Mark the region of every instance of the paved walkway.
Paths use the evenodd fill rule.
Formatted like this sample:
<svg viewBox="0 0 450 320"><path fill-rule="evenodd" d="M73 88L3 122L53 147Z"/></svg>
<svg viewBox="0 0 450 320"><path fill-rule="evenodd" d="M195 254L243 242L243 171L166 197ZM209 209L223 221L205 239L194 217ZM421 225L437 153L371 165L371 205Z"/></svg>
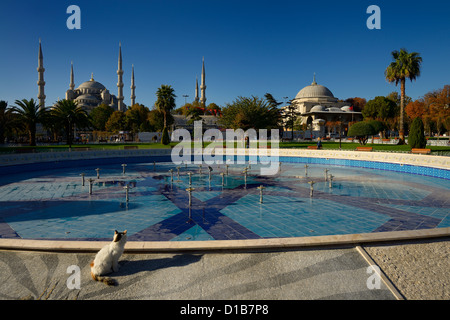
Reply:
<svg viewBox="0 0 450 320"><path fill-rule="evenodd" d="M450 251L450 237L425 240L411 240L399 242L368 244L361 247L333 248L314 248L285 251L234 252L230 251L217 252L132 254L124 254L121 259L119 272L111 275L119 284L113 288L90 279L89 263L96 253L57 253L4 250L0 252L0 299L107 300L139 299L152 300L171 300L176 299L196 301L201 300L265 300L336 299L347 300L356 299L379 300L405 299L422 300L450 300L450 277L449 271ZM381 282L377 288L377 278L370 265L380 266ZM73 287L77 284L72 266L80 267L79 289Z"/></svg>
<svg viewBox="0 0 450 320"><path fill-rule="evenodd" d="M373 272L367 273L368 263L355 248L304 250L279 252L263 252L191 253L123 254L118 273L110 275L119 282L116 287L109 287L102 283L94 282L90 276L89 264L95 254L91 253L54 253L11 251L0 251L0 299L6 299L139 299L159 299L214 300L218 299L233 300L247 299L252 300L273 299L277 300L316 299L396 299L392 293L381 280L379 288L369 289L367 283ZM70 266L78 266L80 270L80 289L69 289L68 284L73 287L76 283L74 273L66 272Z"/></svg>

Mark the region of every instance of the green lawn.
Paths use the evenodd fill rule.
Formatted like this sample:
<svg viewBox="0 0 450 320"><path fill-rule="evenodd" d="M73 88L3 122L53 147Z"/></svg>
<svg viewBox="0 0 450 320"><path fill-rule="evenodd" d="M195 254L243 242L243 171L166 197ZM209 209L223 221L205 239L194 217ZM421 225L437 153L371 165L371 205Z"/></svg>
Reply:
<svg viewBox="0 0 450 320"><path fill-rule="evenodd" d="M157 143L125 143L85 144L80 144L72 145L72 149L82 148L80 149L105 150L122 150L131 146L140 149L167 149L179 144L174 142L167 146ZM0 147L0 153L33 152L69 151L69 145L52 145L50 146L40 146L32 147L28 146L14 147ZM411 148L407 145L372 144L368 143L366 146L372 147L374 151L399 152L409 152ZM310 141L312 142L281 142L279 145L280 148L288 148L305 149L309 146L315 146L316 142ZM450 146L426 146L435 154L446 155L450 155ZM322 144L324 150L328 150L339 149L339 142L324 141ZM359 143L355 143L341 142L341 150L354 150L359 146ZM205 148L209 143L204 143ZM233 145L237 148L237 142Z"/></svg>

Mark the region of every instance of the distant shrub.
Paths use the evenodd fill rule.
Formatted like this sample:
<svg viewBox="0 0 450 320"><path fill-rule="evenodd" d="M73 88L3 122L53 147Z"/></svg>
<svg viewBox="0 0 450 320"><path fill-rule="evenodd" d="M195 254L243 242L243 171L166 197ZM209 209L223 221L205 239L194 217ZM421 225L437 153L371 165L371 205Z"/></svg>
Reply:
<svg viewBox="0 0 450 320"><path fill-rule="evenodd" d="M421 119L421 118L418 117L413 120L409 133L408 140L408 145L412 148L425 148L427 142L425 138L424 131L424 125Z"/></svg>
<svg viewBox="0 0 450 320"><path fill-rule="evenodd" d="M168 130L165 126L162 133L162 137L161 142L163 145L168 145L170 143L170 139L169 135Z"/></svg>

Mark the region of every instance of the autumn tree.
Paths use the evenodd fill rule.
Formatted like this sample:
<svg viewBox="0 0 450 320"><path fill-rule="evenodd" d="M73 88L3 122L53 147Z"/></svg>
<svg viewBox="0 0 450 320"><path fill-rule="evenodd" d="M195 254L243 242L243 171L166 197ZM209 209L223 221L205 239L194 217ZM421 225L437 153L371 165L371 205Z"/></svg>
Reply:
<svg viewBox="0 0 450 320"><path fill-rule="evenodd" d="M445 85L444 88L427 93L424 97L425 103L428 108L429 116L434 123L438 137L442 131L450 131L450 85Z"/></svg>
<svg viewBox="0 0 450 320"><path fill-rule="evenodd" d="M127 130L126 123L126 118L124 112L120 111L114 111L113 113L108 120L105 125L105 129L110 132L117 133L120 131L124 131Z"/></svg>
<svg viewBox="0 0 450 320"><path fill-rule="evenodd" d="M406 114L410 121L411 121L417 117L422 118L426 111L425 104L423 99L417 99L417 100L409 102L405 109Z"/></svg>
<svg viewBox="0 0 450 320"><path fill-rule="evenodd" d="M357 112L361 112L364 108L367 102L366 99L358 97L353 97L355 98L349 98L344 101L348 103L349 103L352 108L353 106L353 111Z"/></svg>

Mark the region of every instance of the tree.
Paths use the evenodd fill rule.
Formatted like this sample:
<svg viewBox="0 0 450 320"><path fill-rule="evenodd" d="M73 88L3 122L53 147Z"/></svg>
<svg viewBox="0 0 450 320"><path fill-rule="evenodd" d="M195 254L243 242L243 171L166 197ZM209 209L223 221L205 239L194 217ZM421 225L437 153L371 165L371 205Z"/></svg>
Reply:
<svg viewBox="0 0 450 320"><path fill-rule="evenodd" d="M278 102L273 96L272 94L268 93L266 93L265 96L265 98L271 108L278 108L278 106L282 104L282 102Z"/></svg>
<svg viewBox="0 0 450 320"><path fill-rule="evenodd" d="M88 114L82 107L77 105L77 103L72 100L67 100L59 100L51 110L50 113L52 119L63 127L65 131L67 144L71 147L73 140L73 136L74 126L81 128L87 128L90 126Z"/></svg>
<svg viewBox="0 0 450 320"><path fill-rule="evenodd" d="M151 131L162 132L164 128L164 115L161 111L157 109L152 109L148 114L147 119L149 123L151 130ZM167 125L170 125L174 123L174 119L170 112L167 116Z"/></svg>
<svg viewBox="0 0 450 320"><path fill-rule="evenodd" d="M401 101L401 96L398 92L394 91L392 92L385 97L393 101L400 107ZM406 95L405 94L405 98L404 102L405 106L411 102L412 100L412 98Z"/></svg>
<svg viewBox="0 0 450 320"><path fill-rule="evenodd" d="M424 97L424 101L430 118L434 123L439 137L442 130L450 130L450 85L446 85L444 88L427 93Z"/></svg>
<svg viewBox="0 0 450 320"><path fill-rule="evenodd" d="M291 138L293 138L293 134L295 123L298 117L301 113L297 111L297 107L296 105L291 103L293 101L290 101L288 105L284 108L283 113L283 118L285 125L291 129L292 134Z"/></svg>
<svg viewBox="0 0 450 320"><path fill-rule="evenodd" d="M204 111L200 107L196 107L192 106L187 109L186 116L190 118L189 119L187 122L187 124L192 124L196 121L202 120L202 117L200 116L204 115Z"/></svg>
<svg viewBox="0 0 450 320"><path fill-rule="evenodd" d="M250 98L246 97L239 97L232 103L225 106L222 110L222 117L219 122L226 128L238 129L239 128L246 130L250 128L259 129L269 129L278 128L280 116L278 109L271 108L267 101L254 96Z"/></svg>
<svg viewBox="0 0 450 320"><path fill-rule="evenodd" d="M383 122L385 128L381 131L387 130L386 129L390 123L389 119L394 119L398 115L399 109L397 104L392 100L386 97L378 96L373 99L367 102L362 112L363 116L365 120L378 120Z"/></svg>
<svg viewBox="0 0 450 320"><path fill-rule="evenodd" d="M155 107L163 113L164 117L164 127L167 127L167 118L170 113L175 107L175 100L176 96L174 93L174 89L169 85L161 85L161 87L156 91L157 100L155 103Z"/></svg>
<svg viewBox="0 0 450 320"><path fill-rule="evenodd" d="M427 142L426 141L424 134L424 125L421 119L422 118L416 117L413 121L411 127L408 138L408 145L412 148L423 148L425 147Z"/></svg>
<svg viewBox="0 0 450 320"><path fill-rule="evenodd" d="M349 129L348 134L348 136L353 137L357 137L361 145L365 145L367 143L368 137L376 134L377 132L375 128L368 122L364 121L360 121L362 122L357 122L352 125Z"/></svg>
<svg viewBox="0 0 450 320"><path fill-rule="evenodd" d="M126 118L124 112L120 111L114 111L108 120L105 125L105 129L110 132L114 133L118 133L120 131L124 131L127 129L126 126Z"/></svg>
<svg viewBox="0 0 450 320"><path fill-rule="evenodd" d="M167 127L164 127L163 132L162 130L162 134L161 143L164 145L168 145L170 143L170 139Z"/></svg>
<svg viewBox="0 0 450 320"><path fill-rule="evenodd" d="M36 146L36 127L38 123L42 123L45 119L47 113L45 109L40 107L40 105L33 99L28 100L24 99L15 101L16 107L13 108L13 111L18 114L20 123L22 124L29 135L29 142L30 146Z"/></svg>
<svg viewBox="0 0 450 320"><path fill-rule="evenodd" d="M400 49L400 51L394 51L391 53L394 61L389 65L385 71L385 76L388 82L395 83L397 86L400 82L401 89L400 110L399 137L400 139L399 144L405 144L404 129L404 122L405 92L405 83L407 78L411 80L411 82L420 76L420 70L422 59L418 53L414 52L409 53L404 49Z"/></svg>
<svg viewBox="0 0 450 320"><path fill-rule="evenodd" d="M366 99L358 97L353 97L355 98L349 98L344 101L348 103L349 103L352 108L353 106L353 111L357 112L361 112L364 108L367 102Z"/></svg>
<svg viewBox="0 0 450 320"><path fill-rule="evenodd" d="M422 99L417 99L417 100L409 102L405 108L405 112L408 117L411 121L416 118L418 117L422 118L426 111L425 106L424 100Z"/></svg>
<svg viewBox="0 0 450 320"><path fill-rule="evenodd" d="M148 108L143 105L139 104L135 104L129 107L125 114L126 121L127 125L126 126L131 129L132 133L137 133L143 130L147 132L150 128L150 125L148 121L148 115L150 111Z"/></svg>
<svg viewBox="0 0 450 320"><path fill-rule="evenodd" d="M91 111L90 114L91 123L95 130L104 131L105 131L105 127L108 120L114 111L115 110L111 107L105 104L100 104Z"/></svg>
<svg viewBox="0 0 450 320"><path fill-rule="evenodd" d="M207 107L207 111L213 115L217 116L221 114L221 109L218 105L214 103L210 103Z"/></svg>
<svg viewBox="0 0 450 320"><path fill-rule="evenodd" d="M0 144L3 144L5 140L5 136L8 132L9 130L13 128L14 122L13 110L12 108L8 108L8 103L5 101L0 101Z"/></svg>

